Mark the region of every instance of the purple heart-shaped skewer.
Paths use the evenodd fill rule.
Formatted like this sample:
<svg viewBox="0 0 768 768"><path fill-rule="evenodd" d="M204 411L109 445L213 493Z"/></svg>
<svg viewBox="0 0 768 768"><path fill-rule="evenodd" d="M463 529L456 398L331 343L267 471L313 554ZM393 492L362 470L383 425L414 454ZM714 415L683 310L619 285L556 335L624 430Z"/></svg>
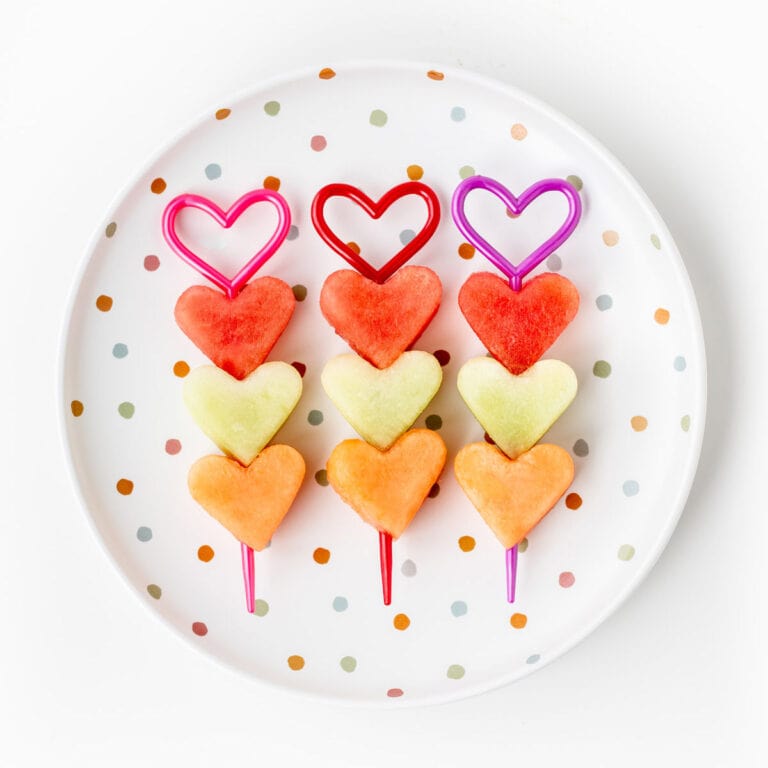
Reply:
<svg viewBox="0 0 768 768"><path fill-rule="evenodd" d="M509 278L510 286L515 291L520 290L523 278L566 241L579 222L582 208L579 194L572 185L562 179L546 179L538 181L526 189L519 197L510 192L505 186L493 178L482 176L472 176L461 182L454 191L451 208L454 221L468 242L472 245ZM539 196L548 192L559 192L565 196L570 206L565 222L556 232L517 265L510 262L478 233L467 219L464 209L466 197L473 189L483 189L490 192L500 199L514 215L519 215Z"/></svg>

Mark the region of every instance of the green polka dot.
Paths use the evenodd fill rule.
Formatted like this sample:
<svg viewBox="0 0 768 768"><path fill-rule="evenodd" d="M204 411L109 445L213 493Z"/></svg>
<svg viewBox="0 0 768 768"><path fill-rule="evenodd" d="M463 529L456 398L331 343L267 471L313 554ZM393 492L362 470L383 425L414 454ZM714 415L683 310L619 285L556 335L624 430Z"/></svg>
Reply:
<svg viewBox="0 0 768 768"><path fill-rule="evenodd" d="M354 672L357 666L357 662L355 658L350 656L344 656L340 661L340 666L342 670L349 673Z"/></svg>
<svg viewBox="0 0 768 768"><path fill-rule="evenodd" d="M443 425L442 419L439 415L433 414L426 417L425 424L428 429L435 431L440 429Z"/></svg>
<svg viewBox="0 0 768 768"><path fill-rule="evenodd" d="M450 608L451 612L454 617L461 617L467 613L468 609L466 602L459 600L453 602Z"/></svg>
<svg viewBox="0 0 768 768"><path fill-rule="evenodd" d="M329 482L327 477L327 473L326 469L321 469L316 472L314 476L317 483L321 486L325 487L329 485Z"/></svg>
<svg viewBox="0 0 768 768"><path fill-rule="evenodd" d="M336 612L343 612L347 610L349 604L347 598L343 596L336 596L334 599L332 604L333 608Z"/></svg>
<svg viewBox="0 0 768 768"><path fill-rule="evenodd" d="M256 599L254 605L254 614L259 617L263 617L267 615L269 611L269 605L266 600L260 599Z"/></svg>
<svg viewBox="0 0 768 768"><path fill-rule="evenodd" d="M681 418L680 423L681 429L686 432L689 431L691 420L690 415L685 415Z"/></svg>
<svg viewBox="0 0 768 768"><path fill-rule="evenodd" d="M602 378L606 378L610 376L611 372L611 365L606 361L600 360L594 363L593 370L593 374L597 377Z"/></svg>
<svg viewBox="0 0 768 768"><path fill-rule="evenodd" d="M126 401L122 403L118 406L118 412L123 418L128 419L132 418L135 412L135 406L131 403Z"/></svg>
<svg viewBox="0 0 768 768"><path fill-rule="evenodd" d="M459 174L460 178L465 179L477 175L475 170L472 166L466 165L459 168Z"/></svg>
<svg viewBox="0 0 768 768"><path fill-rule="evenodd" d="M307 419L310 425L316 426L322 424L324 417L322 412L318 410L311 410L308 415Z"/></svg>
<svg viewBox="0 0 768 768"><path fill-rule="evenodd" d="M650 241L654 248L658 250L660 250L661 246L660 238L655 234L651 234L650 239Z"/></svg>
<svg viewBox="0 0 768 768"><path fill-rule="evenodd" d="M162 592L161 588L155 584L149 584L147 587L147 591L150 596L156 600L161 598Z"/></svg>
<svg viewBox="0 0 768 768"><path fill-rule="evenodd" d="M681 356L677 356L673 362L674 369L680 372L684 371L686 369L687 365L685 357Z"/></svg>
<svg viewBox="0 0 768 768"><path fill-rule="evenodd" d="M125 358L128 354L128 348L126 344L122 343L118 343L113 346L112 353L114 357L120 359Z"/></svg>
<svg viewBox="0 0 768 768"><path fill-rule="evenodd" d="M458 664L453 664L448 667L446 674L448 678L456 680L463 678L465 674L465 670L464 667Z"/></svg>
<svg viewBox="0 0 768 768"><path fill-rule="evenodd" d="M270 101L264 104L264 109L265 113L270 116L275 116L279 113L280 109L280 103L276 101Z"/></svg>
<svg viewBox="0 0 768 768"><path fill-rule="evenodd" d="M565 180L574 187L579 192L583 187L583 181L579 176L575 175L568 175Z"/></svg>
<svg viewBox="0 0 768 768"><path fill-rule="evenodd" d="M628 561L634 557L636 549L633 546L628 544L624 544L619 547L617 555L619 559L623 561Z"/></svg>
<svg viewBox="0 0 768 768"><path fill-rule="evenodd" d="M105 229L105 234L107 238L112 238L116 232L117 228L117 224L113 221L108 224Z"/></svg>
<svg viewBox="0 0 768 768"><path fill-rule="evenodd" d="M374 109L371 113L369 119L370 124L377 127L381 127L385 125L388 119L387 114L382 110L378 109Z"/></svg>
<svg viewBox="0 0 768 768"><path fill-rule="evenodd" d="M297 284L292 287L293 294L296 300L300 302L305 300L307 295L307 288L303 285Z"/></svg>
<svg viewBox="0 0 768 768"><path fill-rule="evenodd" d="M528 547L528 538L524 538L519 542L518 547L518 553L522 553L526 551Z"/></svg>

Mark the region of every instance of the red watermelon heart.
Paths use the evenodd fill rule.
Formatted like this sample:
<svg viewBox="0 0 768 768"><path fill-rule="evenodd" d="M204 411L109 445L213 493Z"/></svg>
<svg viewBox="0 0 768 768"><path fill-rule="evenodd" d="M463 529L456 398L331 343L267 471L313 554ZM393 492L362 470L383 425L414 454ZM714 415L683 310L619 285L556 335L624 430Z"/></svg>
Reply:
<svg viewBox="0 0 768 768"><path fill-rule="evenodd" d="M263 362L289 322L295 307L295 298L290 286L275 277L262 277L253 281L231 300L215 289L202 286L193 286L182 293L176 304L174 314L178 326L214 364L236 378L243 379Z"/></svg>
<svg viewBox="0 0 768 768"><path fill-rule="evenodd" d="M321 291L320 300L321 311L338 335L345 339L356 353L381 370L389 367L422 333L437 312L442 294L442 286L437 274L427 267L407 266L401 268L384 283L377 283L351 270L342 270L332 273L326 280Z"/></svg>
<svg viewBox="0 0 768 768"><path fill-rule="evenodd" d="M524 283L520 291L513 291L505 280L489 272L473 273L464 283L459 293L459 306L471 327L492 355L514 375L518 375L534 364L555 341L577 313L579 304L579 292L568 279L553 273L542 274Z"/></svg>

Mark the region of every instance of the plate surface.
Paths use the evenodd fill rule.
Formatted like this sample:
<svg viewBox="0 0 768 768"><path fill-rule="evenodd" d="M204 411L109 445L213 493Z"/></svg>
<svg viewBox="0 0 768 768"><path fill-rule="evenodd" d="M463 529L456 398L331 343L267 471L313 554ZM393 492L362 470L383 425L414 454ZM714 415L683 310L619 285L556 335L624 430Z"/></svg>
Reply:
<svg viewBox="0 0 768 768"><path fill-rule="evenodd" d="M263 682L307 694L385 706L442 701L478 693L528 674L572 647L619 605L652 567L678 520L698 461L705 411L705 359L697 308L682 261L661 219L626 171L593 140L552 110L511 88L466 73L407 64L368 64L336 67L274 80L212 112L167 147L119 198L94 239L74 292L63 351L62 396L66 441L84 506L110 557L147 606L204 653ZM415 348L449 353L442 389L415 425L438 427L450 456L438 489L394 548L393 605L381 605L376 534L336 497L320 472L334 444L354 434L319 386L325 361L349 349L320 316L317 297L327 274L346 265L316 236L309 217L310 200L321 186L338 180L357 185L373 198L408 178L420 178L437 191L444 211L438 233L411 263L433 267L444 283L443 306ZM504 552L456 484L451 461L461 446L484 436L456 391L456 375L463 361L486 352L457 309L457 290L471 272L493 268L464 244L449 215L450 195L460 179L474 172L493 176L518 193L539 178L566 177L580 189L585 213L574 235L538 271L559 271L574 282L582 296L579 314L546 356L566 361L578 375L580 394L544 439L571 451L577 474L568 494L532 533L520 557L517 604L504 601ZM293 210L290 238L258 274L282 277L301 297L292 321L268 359L305 364L304 397L275 440L296 447L307 459L307 477L294 506L267 550L256 555L258 615L245 613L238 543L190 499L186 485L187 469L197 457L218 452L192 421L180 398L184 372L207 361L174 324L173 306L185 287L205 282L167 248L159 229L163 208L176 193L197 192L226 208L246 190L277 185ZM547 195L514 221L491 196L477 191L467 205L476 228L517 262L560 225L565 202ZM405 201L375 223L343 202L328 203L328 221L344 239L357 241L369 259L381 263L421 226L425 214L419 201ZM201 214L183 213L182 234L231 275L270 228L269 214L259 208L225 234Z"/></svg>

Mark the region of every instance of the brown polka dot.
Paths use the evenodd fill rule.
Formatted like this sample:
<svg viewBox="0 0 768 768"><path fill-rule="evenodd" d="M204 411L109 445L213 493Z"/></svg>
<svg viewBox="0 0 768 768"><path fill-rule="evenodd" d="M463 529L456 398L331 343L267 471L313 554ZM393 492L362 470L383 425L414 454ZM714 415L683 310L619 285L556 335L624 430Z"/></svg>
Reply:
<svg viewBox="0 0 768 768"><path fill-rule="evenodd" d="M186 361L180 360L174 364L173 368L173 372L177 377L182 378L188 375L190 371L190 367Z"/></svg>
<svg viewBox="0 0 768 768"><path fill-rule="evenodd" d="M476 543L474 537L467 535L463 535L458 540L458 545L461 550L465 552L471 552L475 547Z"/></svg>
<svg viewBox="0 0 768 768"><path fill-rule="evenodd" d="M144 259L143 265L146 270L151 272L155 271L159 268L160 264L159 258L155 255L147 255Z"/></svg>
<svg viewBox="0 0 768 768"><path fill-rule="evenodd" d="M333 79L336 75L336 72L330 67L326 67L321 69L317 76L321 79L326 80Z"/></svg>
<svg viewBox="0 0 768 768"><path fill-rule="evenodd" d="M430 489L428 493L428 498L435 498L439 495L440 491L440 485L436 482Z"/></svg>
<svg viewBox="0 0 768 768"><path fill-rule="evenodd" d="M320 547L319 547L314 550L313 554L313 558L315 562L322 565L328 563L330 559L331 555L330 550Z"/></svg>
<svg viewBox="0 0 768 768"><path fill-rule="evenodd" d="M437 81L442 81L445 76L442 72L435 70L430 70L426 73L428 78Z"/></svg>
<svg viewBox="0 0 768 768"><path fill-rule="evenodd" d="M441 366L441 367L445 367L449 363L451 358L450 353L446 350L442 349L438 349L433 353L435 357Z"/></svg>
<svg viewBox="0 0 768 768"><path fill-rule="evenodd" d="M566 497L565 503L567 508L573 510L579 509L583 502L581 496L577 493L569 493Z"/></svg>
<svg viewBox="0 0 768 768"><path fill-rule="evenodd" d="M657 308L654 314L654 319L658 324L663 325L667 324L670 318L670 314L669 311L663 308Z"/></svg>
<svg viewBox="0 0 768 768"><path fill-rule="evenodd" d="M511 127L511 134L512 138L518 141L525 139L528 133L526 128L523 124L517 123Z"/></svg>
<svg viewBox="0 0 768 768"><path fill-rule="evenodd" d="M360 247L356 242L352 241L351 241L347 243L348 247L357 254L359 255L361 251Z"/></svg>
<svg viewBox="0 0 768 768"><path fill-rule="evenodd" d="M294 671L298 671L302 669L305 665L305 661L303 657L299 655L292 655L287 658L287 663L290 669Z"/></svg>
<svg viewBox="0 0 768 768"><path fill-rule="evenodd" d="M413 165L409 165L406 170L408 178L411 180L420 180L423 176L424 172L422 166L415 164Z"/></svg>
<svg viewBox="0 0 768 768"><path fill-rule="evenodd" d="M270 190L274 191L278 191L280 187L280 179L276 177L272 176L267 176L263 181L263 187Z"/></svg>
<svg viewBox="0 0 768 768"><path fill-rule="evenodd" d="M97 309L103 312L110 311L113 305L113 300L111 296L105 295L99 295L96 300L96 305Z"/></svg>
<svg viewBox="0 0 768 768"><path fill-rule="evenodd" d="M495 445L495 441L490 436L487 432L484 432L484 441L489 444L491 445Z"/></svg>
<svg viewBox="0 0 768 768"><path fill-rule="evenodd" d="M201 545L198 550L197 555L200 561L205 562L210 562L214 557L215 553L212 547L208 545Z"/></svg>
<svg viewBox="0 0 768 768"><path fill-rule="evenodd" d="M463 259L467 260L473 258L475 254L475 247L468 243L464 242L459 245L458 250L458 255Z"/></svg>
<svg viewBox="0 0 768 768"><path fill-rule="evenodd" d="M156 194L160 194L164 192L167 186L167 185L164 179L160 177L156 177L151 183L150 188L152 192Z"/></svg>
<svg viewBox="0 0 768 768"><path fill-rule="evenodd" d="M231 110L228 108L221 108L216 111L215 116L216 120L223 120L227 118L231 114Z"/></svg>
<svg viewBox="0 0 768 768"><path fill-rule="evenodd" d="M610 230L605 230L602 235L603 242L610 247L615 246L619 241L619 235L616 231Z"/></svg>
<svg viewBox="0 0 768 768"><path fill-rule="evenodd" d="M633 430L637 432L643 431L647 428L648 422L646 417L638 415L631 417L630 422Z"/></svg>
<svg viewBox="0 0 768 768"><path fill-rule="evenodd" d="M113 237L116 232L117 228L117 224L113 221L108 224L105 229L105 234L107 238Z"/></svg>
<svg viewBox="0 0 768 768"><path fill-rule="evenodd" d="M131 494L134 488L134 483L128 479L122 478L117 481L116 486L117 491L122 495L126 496Z"/></svg>
<svg viewBox="0 0 768 768"><path fill-rule="evenodd" d="M192 625L192 630L194 634L201 637L207 635L208 631L207 625L203 622L194 622Z"/></svg>
<svg viewBox="0 0 768 768"><path fill-rule="evenodd" d="M524 538L519 542L518 547L518 553L522 553L526 551L528 547L528 538Z"/></svg>
<svg viewBox="0 0 768 768"><path fill-rule="evenodd" d="M84 410L84 406L82 402L78 400L73 400L71 403L71 411L73 416L77 417L81 416Z"/></svg>
<svg viewBox="0 0 768 768"><path fill-rule="evenodd" d="M402 631L406 630L410 625L410 619L406 614L400 613L394 617L393 621L393 625L395 629Z"/></svg>
<svg viewBox="0 0 768 768"><path fill-rule="evenodd" d="M510 623L513 628L517 629L521 629L525 627L527 623L527 615L520 613L514 613L510 618Z"/></svg>
<svg viewBox="0 0 768 768"><path fill-rule="evenodd" d="M296 361L290 363L296 370L302 378L305 376L306 370L306 364Z"/></svg>

